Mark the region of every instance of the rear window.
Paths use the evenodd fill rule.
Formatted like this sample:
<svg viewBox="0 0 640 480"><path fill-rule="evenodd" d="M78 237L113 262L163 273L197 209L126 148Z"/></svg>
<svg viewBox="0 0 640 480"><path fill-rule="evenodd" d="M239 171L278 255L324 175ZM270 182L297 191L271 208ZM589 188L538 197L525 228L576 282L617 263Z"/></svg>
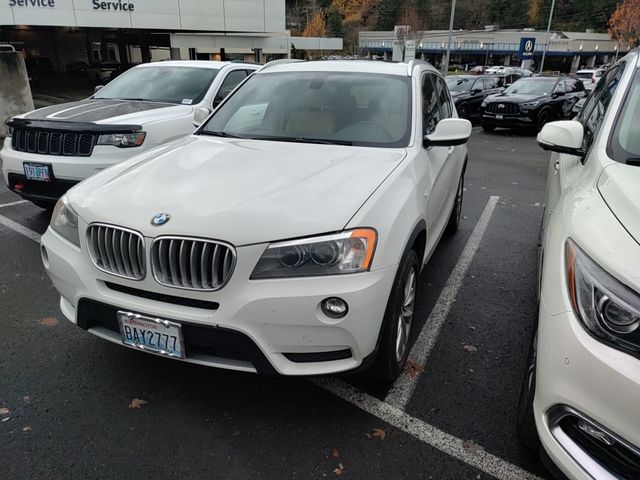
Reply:
<svg viewBox="0 0 640 480"><path fill-rule="evenodd" d="M582 73L578 72L577 74L578 78L585 80L586 79L591 79L593 75L593 73L591 72L584 72Z"/></svg>

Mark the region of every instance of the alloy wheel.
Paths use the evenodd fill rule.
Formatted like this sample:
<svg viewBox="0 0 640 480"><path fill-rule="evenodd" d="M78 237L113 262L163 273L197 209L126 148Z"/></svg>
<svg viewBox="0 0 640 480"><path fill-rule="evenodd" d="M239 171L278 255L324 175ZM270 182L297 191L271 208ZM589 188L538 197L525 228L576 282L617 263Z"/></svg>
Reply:
<svg viewBox="0 0 640 480"><path fill-rule="evenodd" d="M396 342L396 362L401 363L407 351L409 340L409 336L414 312L417 275L413 268L407 277L403 291L403 298L397 323Z"/></svg>

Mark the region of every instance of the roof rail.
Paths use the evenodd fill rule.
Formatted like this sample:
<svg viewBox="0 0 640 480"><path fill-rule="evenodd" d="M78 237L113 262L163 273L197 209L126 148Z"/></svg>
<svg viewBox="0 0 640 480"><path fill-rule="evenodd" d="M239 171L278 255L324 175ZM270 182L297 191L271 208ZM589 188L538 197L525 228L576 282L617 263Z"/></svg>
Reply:
<svg viewBox="0 0 640 480"><path fill-rule="evenodd" d="M304 62L304 60L296 59L279 59L268 62L265 65L261 68L256 72L261 72L273 66L279 65L282 64L287 64L291 63Z"/></svg>

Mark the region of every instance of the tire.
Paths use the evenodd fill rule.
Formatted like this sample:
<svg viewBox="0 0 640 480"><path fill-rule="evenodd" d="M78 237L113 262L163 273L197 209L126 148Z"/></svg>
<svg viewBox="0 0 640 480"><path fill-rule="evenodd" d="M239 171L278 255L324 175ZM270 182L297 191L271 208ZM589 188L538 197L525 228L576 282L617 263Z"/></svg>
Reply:
<svg viewBox="0 0 640 480"><path fill-rule="evenodd" d="M387 305L383 322L379 350L375 361L368 374L370 378L383 383L391 383L399 376L405 365L409 351L409 341L415 305L417 287L420 268L418 257L414 250L410 250L403 258L395 278Z"/></svg>
<svg viewBox="0 0 640 480"><path fill-rule="evenodd" d="M551 114L550 114L549 110L545 109L541 111L540 111L537 117L536 122L536 127L538 132L541 131L545 124L548 123L551 118Z"/></svg>
<svg viewBox="0 0 640 480"><path fill-rule="evenodd" d="M447 224L445 228L445 233L448 235L453 235L458 231L460 223L461 217L463 200L464 190L464 173L460 178L453 207Z"/></svg>
<svg viewBox="0 0 640 480"><path fill-rule="evenodd" d="M482 128L485 132L489 132L490 133L494 131L495 130L495 126L482 123Z"/></svg>
<svg viewBox="0 0 640 480"><path fill-rule="evenodd" d="M517 431L518 437L522 445L528 449L536 451L540 448L540 441L535 423L533 404L536 386L536 361L537 339L537 332L534 332L528 354L525 373L520 393L517 411Z"/></svg>
<svg viewBox="0 0 640 480"><path fill-rule="evenodd" d="M459 118L464 119L469 119L469 108L468 104L465 103L460 105L457 109L457 111Z"/></svg>

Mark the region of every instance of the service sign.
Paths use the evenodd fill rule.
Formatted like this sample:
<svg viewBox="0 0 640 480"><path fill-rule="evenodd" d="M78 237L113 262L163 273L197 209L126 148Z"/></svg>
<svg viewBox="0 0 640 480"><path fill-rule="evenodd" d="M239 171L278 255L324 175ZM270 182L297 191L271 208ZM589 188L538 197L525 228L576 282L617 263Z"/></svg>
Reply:
<svg viewBox="0 0 640 480"><path fill-rule="evenodd" d="M519 52L519 56L521 60L532 60L534 55L535 45L535 38L525 38L521 38Z"/></svg>

